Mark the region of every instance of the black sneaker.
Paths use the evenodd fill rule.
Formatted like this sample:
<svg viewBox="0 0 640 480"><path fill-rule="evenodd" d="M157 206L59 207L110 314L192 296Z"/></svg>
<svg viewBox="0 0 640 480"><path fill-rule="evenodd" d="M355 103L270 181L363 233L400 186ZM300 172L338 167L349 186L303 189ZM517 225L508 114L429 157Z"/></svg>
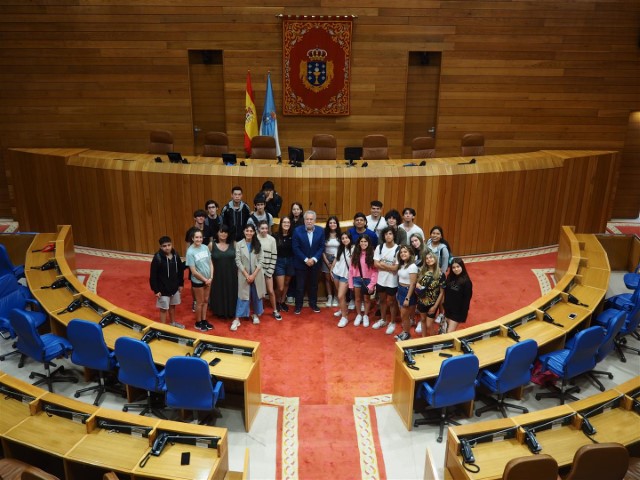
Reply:
<svg viewBox="0 0 640 480"><path fill-rule="evenodd" d="M284 312L288 312L289 310L289 308L287 304L285 303L283 303L279 305L279 310L280 310Z"/></svg>
<svg viewBox="0 0 640 480"><path fill-rule="evenodd" d="M402 332L395 337L397 341L403 341L407 340L411 338L411 335L407 332Z"/></svg>
<svg viewBox="0 0 640 480"><path fill-rule="evenodd" d="M204 321L203 319L202 324L206 331L214 329L214 327L212 324L205 320Z"/></svg>
<svg viewBox="0 0 640 480"><path fill-rule="evenodd" d="M201 322L196 322L195 327L197 329L206 333L207 329L203 321L199 321Z"/></svg>
<svg viewBox="0 0 640 480"><path fill-rule="evenodd" d="M311 309L314 313L319 313L321 312L320 308L316 305L314 306L312 306Z"/></svg>
<svg viewBox="0 0 640 480"><path fill-rule="evenodd" d="M294 313L297 315L300 315L301 313L301 309L297 308L296 308Z"/></svg>
<svg viewBox="0 0 640 480"><path fill-rule="evenodd" d="M274 311L273 314L274 318L279 321L280 320L282 320L282 317L278 311Z"/></svg>

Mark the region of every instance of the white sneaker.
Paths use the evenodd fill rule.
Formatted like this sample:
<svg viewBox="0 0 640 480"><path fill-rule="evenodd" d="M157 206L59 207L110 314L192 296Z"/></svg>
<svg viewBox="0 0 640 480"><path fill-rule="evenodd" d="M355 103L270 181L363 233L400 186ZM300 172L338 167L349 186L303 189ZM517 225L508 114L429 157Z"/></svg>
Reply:
<svg viewBox="0 0 640 480"><path fill-rule="evenodd" d="M341 310L339 310L333 313L334 317L341 317L342 315L342 314Z"/></svg>
<svg viewBox="0 0 640 480"><path fill-rule="evenodd" d="M348 305L348 310L355 310L355 305L354 300L351 300Z"/></svg>
<svg viewBox="0 0 640 480"><path fill-rule="evenodd" d="M338 307L339 305L339 299L336 297L334 297L332 303L331 307Z"/></svg>
<svg viewBox="0 0 640 480"><path fill-rule="evenodd" d="M286 303L291 304L295 304L295 298L293 297L287 297L286 299Z"/></svg>
<svg viewBox="0 0 640 480"><path fill-rule="evenodd" d="M396 323L395 322L391 322L387 327L385 334L390 335L394 333L396 327Z"/></svg>
<svg viewBox="0 0 640 480"><path fill-rule="evenodd" d="M236 318L237 319L234 319L230 327L231 332L232 331L236 331L239 328L241 324L240 320Z"/></svg>
<svg viewBox="0 0 640 480"><path fill-rule="evenodd" d="M415 332L418 333L422 333L422 322L418 322L415 328Z"/></svg>
<svg viewBox="0 0 640 480"><path fill-rule="evenodd" d="M379 319L379 320L375 322L372 326L372 329L379 329L385 326L386 324L385 320L383 319Z"/></svg>
<svg viewBox="0 0 640 480"><path fill-rule="evenodd" d="M333 297L332 295L328 295L326 303L326 307L331 307L333 303Z"/></svg>
<svg viewBox="0 0 640 480"><path fill-rule="evenodd" d="M343 328L344 327L348 324L348 320L346 317L342 317L337 325L339 328Z"/></svg>
<svg viewBox="0 0 640 480"><path fill-rule="evenodd" d="M369 319L368 315L365 315L362 317L363 321L363 327L369 327Z"/></svg>
<svg viewBox="0 0 640 480"><path fill-rule="evenodd" d="M258 316L255 314L252 315L253 324L255 325L260 324L260 320Z"/></svg>
<svg viewBox="0 0 640 480"><path fill-rule="evenodd" d="M362 317L359 313L356 317L354 322L354 326L359 327L361 323L363 318Z"/></svg>

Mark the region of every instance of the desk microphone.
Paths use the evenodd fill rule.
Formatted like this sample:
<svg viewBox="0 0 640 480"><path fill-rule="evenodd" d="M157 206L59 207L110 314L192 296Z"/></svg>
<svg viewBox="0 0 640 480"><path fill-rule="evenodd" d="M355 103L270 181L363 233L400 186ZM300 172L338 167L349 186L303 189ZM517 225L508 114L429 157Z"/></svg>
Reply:
<svg viewBox="0 0 640 480"><path fill-rule="evenodd" d="M536 454L542 450L542 448L538 442L536 438L535 433L529 429L525 429L525 442L529 449L531 453Z"/></svg>
<svg viewBox="0 0 640 480"><path fill-rule="evenodd" d="M520 340L520 336L519 335L512 326L506 326L507 332L508 337L512 339L517 342L521 341Z"/></svg>
<svg viewBox="0 0 640 480"><path fill-rule="evenodd" d="M473 158L468 162L464 162L458 163L458 165L462 165L475 164L477 159Z"/></svg>
<svg viewBox="0 0 640 480"><path fill-rule="evenodd" d="M474 353L472 348L467 340L463 339L461 339L460 342L462 351L466 354L472 354Z"/></svg>
<svg viewBox="0 0 640 480"><path fill-rule="evenodd" d="M567 301L572 304L588 308L588 305L580 302L580 300L576 297L570 293L567 293Z"/></svg>
<svg viewBox="0 0 640 480"><path fill-rule="evenodd" d="M368 167L368 162L364 162L361 166L363 167L361 168L365 168Z"/></svg>
<svg viewBox="0 0 640 480"><path fill-rule="evenodd" d="M559 327L564 328L564 325L561 324L556 322L554 318L549 314L547 312L543 312L543 321L550 323Z"/></svg>

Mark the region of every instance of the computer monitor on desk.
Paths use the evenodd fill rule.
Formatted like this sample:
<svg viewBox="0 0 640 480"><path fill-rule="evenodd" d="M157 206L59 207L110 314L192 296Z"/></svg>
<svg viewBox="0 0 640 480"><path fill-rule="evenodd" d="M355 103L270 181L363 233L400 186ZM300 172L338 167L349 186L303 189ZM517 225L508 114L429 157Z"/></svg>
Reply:
<svg viewBox="0 0 640 480"><path fill-rule="evenodd" d="M304 149L299 147L295 147L289 146L288 148L289 164L300 163L304 162L305 161L304 154Z"/></svg>
<svg viewBox="0 0 640 480"><path fill-rule="evenodd" d="M344 147L344 157L347 161L349 165L353 165L356 160L360 160L363 154L363 150L362 147Z"/></svg>

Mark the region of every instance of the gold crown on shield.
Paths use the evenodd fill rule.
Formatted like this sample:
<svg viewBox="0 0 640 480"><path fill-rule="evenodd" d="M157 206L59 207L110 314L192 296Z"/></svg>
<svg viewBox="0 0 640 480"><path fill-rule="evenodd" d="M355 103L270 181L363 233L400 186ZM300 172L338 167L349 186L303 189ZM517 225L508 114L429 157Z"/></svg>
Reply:
<svg viewBox="0 0 640 480"><path fill-rule="evenodd" d="M322 62L325 61L328 54L326 50L318 48L316 48L308 50L307 55L310 61L318 61Z"/></svg>

